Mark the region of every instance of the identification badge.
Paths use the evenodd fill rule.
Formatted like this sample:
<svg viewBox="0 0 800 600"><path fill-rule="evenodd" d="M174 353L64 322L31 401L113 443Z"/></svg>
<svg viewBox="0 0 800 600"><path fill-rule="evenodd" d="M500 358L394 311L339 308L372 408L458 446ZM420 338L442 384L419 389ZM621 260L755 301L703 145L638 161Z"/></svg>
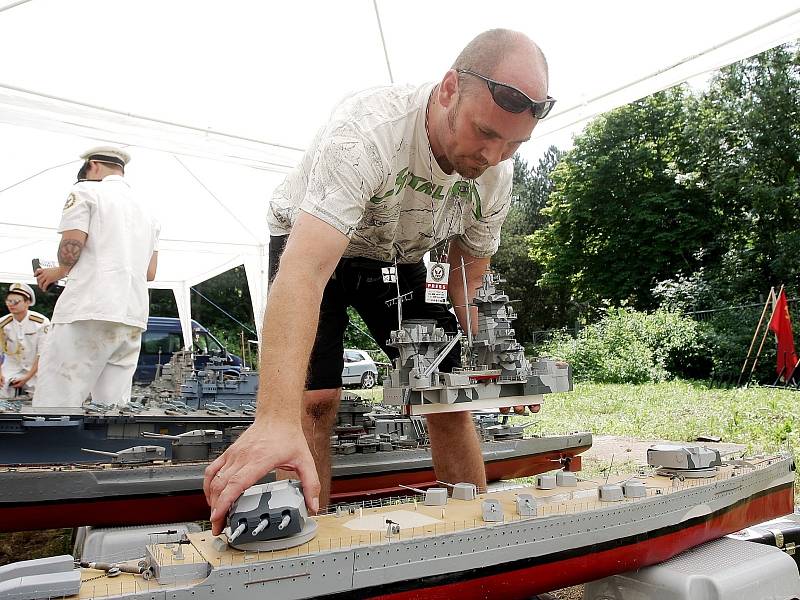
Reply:
<svg viewBox="0 0 800 600"><path fill-rule="evenodd" d="M448 300L448 296L447 292L448 288L449 271L450 267L449 263L435 262L431 262L427 268L425 302L430 303L447 304Z"/></svg>

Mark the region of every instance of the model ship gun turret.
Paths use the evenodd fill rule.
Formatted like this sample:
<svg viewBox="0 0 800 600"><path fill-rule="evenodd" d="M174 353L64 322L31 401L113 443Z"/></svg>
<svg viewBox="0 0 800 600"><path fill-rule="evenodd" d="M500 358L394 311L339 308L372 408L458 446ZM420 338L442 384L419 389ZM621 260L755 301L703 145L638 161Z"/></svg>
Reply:
<svg viewBox="0 0 800 600"><path fill-rule="evenodd" d="M476 334L468 336L467 361L465 366L447 374L438 370L440 363L462 338L461 334L447 334L431 320L401 320L400 328L392 332L387 344L398 349L400 354L384 384L384 404L402 406L407 414L419 414L541 404L543 394L573 390L571 370L567 363L544 358L531 362L525 357L523 346L517 342L511 323L516 317L507 295L496 288L502 280L491 272L486 272L472 304L478 311Z"/></svg>
<svg viewBox="0 0 800 600"><path fill-rule="evenodd" d="M208 460L221 454L225 444L223 432L215 429L198 429L175 435L161 434L149 432L142 432L142 436L146 438L171 440L172 460L176 462Z"/></svg>
<svg viewBox="0 0 800 600"><path fill-rule="evenodd" d="M649 466L656 468L656 472L661 475L676 477L681 479L690 478L704 478L716 476L718 469L723 463L719 450L698 446L689 446L666 444L657 444L647 449L647 461Z"/></svg>
<svg viewBox="0 0 800 600"><path fill-rule="evenodd" d="M225 531L229 545L241 550L279 550L303 544L316 536L317 525L315 521L309 518L299 480L282 480L266 484L256 485L246 490L232 506L229 511Z"/></svg>
<svg viewBox="0 0 800 600"><path fill-rule="evenodd" d="M82 451L92 454L109 457L111 463L118 464L124 464L148 462L165 459L165 449L161 446L146 445L148 446L136 446L121 450L117 452L104 451L82 448Z"/></svg>

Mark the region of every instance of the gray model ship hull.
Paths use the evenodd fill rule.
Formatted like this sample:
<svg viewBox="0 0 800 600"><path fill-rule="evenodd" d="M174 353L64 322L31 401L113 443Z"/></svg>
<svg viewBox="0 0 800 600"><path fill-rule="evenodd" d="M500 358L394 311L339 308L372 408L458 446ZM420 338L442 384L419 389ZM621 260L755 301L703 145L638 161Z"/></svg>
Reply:
<svg viewBox="0 0 800 600"><path fill-rule="evenodd" d="M503 521L487 523L480 519L481 498L468 502L451 501L445 509L393 503L352 515L317 517L320 532L316 540L279 552L241 552L224 548L207 532L189 534L185 546L150 545L146 550L151 581L132 574L109 580L96 570L84 570L80 597L93 598L196 600L230 599L379 598L388 599L443 598L522 599L545 591L660 562L697 544L793 511L794 460L787 455L763 460L744 468L729 466L713 479L681 483L662 477L649 477L647 497L611 503L598 501L596 489L558 490L553 497L527 488L524 493L537 495L538 514L519 517L510 512L516 492L489 493L503 508ZM371 528L370 514L378 518L409 519L394 536ZM67 566L63 579L74 577Z"/></svg>
<svg viewBox="0 0 800 600"><path fill-rule="evenodd" d="M158 464L128 465L82 465L0 467L0 531L9 531L85 525L127 525L204 519L208 517L208 509L202 491L202 480L206 462L175 463L166 462ZM332 502L345 501L396 494L402 491L399 484L426 487L435 483L430 450L425 448L365 454L333 455L332 460ZM489 480L532 475L550 470L559 462L570 462L573 468L580 469L580 453L591 447L592 437L588 432L567 435L484 442L482 448Z"/></svg>
<svg viewBox="0 0 800 600"><path fill-rule="evenodd" d="M233 427L251 425L254 417L235 411L225 415L214 415L198 411L175 415L166 414L162 411L151 410L135 414L127 414L116 410L100 415L88 414L81 409L61 409L57 411L27 407L16 413L0 413L0 464L12 465L98 463L97 457L85 452L84 448L110 452L117 452L136 445L159 445L164 447L167 459L172 458L172 445L170 440L146 438L144 432L176 435L199 429L215 429L223 431L223 445L230 442Z"/></svg>

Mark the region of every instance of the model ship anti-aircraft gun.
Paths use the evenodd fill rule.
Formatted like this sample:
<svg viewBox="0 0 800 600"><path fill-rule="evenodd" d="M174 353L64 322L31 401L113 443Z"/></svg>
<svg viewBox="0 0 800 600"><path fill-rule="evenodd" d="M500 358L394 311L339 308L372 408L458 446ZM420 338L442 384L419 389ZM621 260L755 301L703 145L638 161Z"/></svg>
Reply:
<svg viewBox="0 0 800 600"><path fill-rule="evenodd" d="M517 341L511 323L516 317L507 295L496 288L502 281L495 273L488 272L483 275L482 283L471 305L478 308L477 332L473 337L468 308L466 365L449 373L438 371L441 362L462 338L462 334L449 335L432 320L402 319L401 296L397 298L400 327L392 332L387 344L398 349L400 354L384 383L384 404L400 406L406 414L423 414L540 404L544 394L573 390L571 368L567 363L545 358L529 361L524 354L524 348Z"/></svg>

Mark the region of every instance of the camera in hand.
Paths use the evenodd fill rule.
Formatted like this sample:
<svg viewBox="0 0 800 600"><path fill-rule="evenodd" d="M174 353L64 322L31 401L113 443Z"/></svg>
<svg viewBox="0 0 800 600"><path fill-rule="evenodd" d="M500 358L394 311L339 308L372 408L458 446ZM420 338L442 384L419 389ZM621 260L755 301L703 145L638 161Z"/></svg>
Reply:
<svg viewBox="0 0 800 600"><path fill-rule="evenodd" d="M34 275L38 269L45 269L59 266L57 262L52 260L45 260L37 258L32 258L32 266ZM54 292L59 293L63 290L63 286L58 283L54 283L47 288L47 290L43 290L38 286L40 290L46 293Z"/></svg>

